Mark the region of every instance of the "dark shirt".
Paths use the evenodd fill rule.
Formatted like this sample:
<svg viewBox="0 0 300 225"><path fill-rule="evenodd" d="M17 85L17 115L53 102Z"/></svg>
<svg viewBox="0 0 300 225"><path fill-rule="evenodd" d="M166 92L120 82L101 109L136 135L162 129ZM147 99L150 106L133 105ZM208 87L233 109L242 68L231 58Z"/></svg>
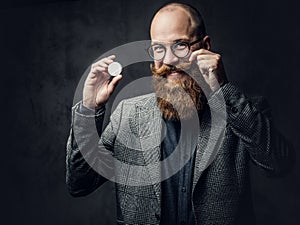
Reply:
<svg viewBox="0 0 300 225"><path fill-rule="evenodd" d="M180 144L178 146L179 139L181 132L181 126L180 121L165 120L165 133L166 135L162 143L161 150L161 160L165 159L172 154L177 146L179 147L180 157L176 157L176 159L167 163L162 169L162 173L169 173L172 167L178 166L181 160L191 155L191 157L181 170L179 170L176 174L165 180L161 184L162 191L161 206L161 225L190 225L195 224L191 200L192 182L193 174L194 154L192 154L193 150L191 146L192 140L192 135L188 132L182 133Z"/></svg>

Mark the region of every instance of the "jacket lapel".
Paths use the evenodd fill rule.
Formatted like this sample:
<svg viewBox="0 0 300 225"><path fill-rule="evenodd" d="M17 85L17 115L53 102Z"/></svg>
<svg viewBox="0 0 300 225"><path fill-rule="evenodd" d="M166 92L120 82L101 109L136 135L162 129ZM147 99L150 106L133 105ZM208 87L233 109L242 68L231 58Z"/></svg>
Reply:
<svg viewBox="0 0 300 225"><path fill-rule="evenodd" d="M193 182L193 186L192 190L194 193L194 189L202 173L212 162L215 158L221 148L221 145L223 141L225 133L226 121L216 115L216 113L211 111L208 109L203 112L200 127L200 131L198 139L198 143L196 149L195 165L194 170Z"/></svg>
<svg viewBox="0 0 300 225"><path fill-rule="evenodd" d="M147 100L143 105L139 107L138 112L139 117L137 121L138 121L140 142L141 144L141 149L143 153L145 164L147 168L151 184L153 186L156 197L160 206L161 189L160 180L161 182L160 175L160 150L161 140L162 124L162 120L161 113L156 104L156 97L154 94L153 97Z"/></svg>

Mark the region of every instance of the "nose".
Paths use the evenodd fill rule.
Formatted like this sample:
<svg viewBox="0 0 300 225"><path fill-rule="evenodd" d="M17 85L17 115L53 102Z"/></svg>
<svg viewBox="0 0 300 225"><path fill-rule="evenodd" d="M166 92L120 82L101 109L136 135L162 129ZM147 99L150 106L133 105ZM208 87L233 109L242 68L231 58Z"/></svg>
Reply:
<svg viewBox="0 0 300 225"><path fill-rule="evenodd" d="M163 60L164 65L165 64L172 65L176 65L178 61L178 57L174 55L170 48L167 48L166 51L165 56Z"/></svg>

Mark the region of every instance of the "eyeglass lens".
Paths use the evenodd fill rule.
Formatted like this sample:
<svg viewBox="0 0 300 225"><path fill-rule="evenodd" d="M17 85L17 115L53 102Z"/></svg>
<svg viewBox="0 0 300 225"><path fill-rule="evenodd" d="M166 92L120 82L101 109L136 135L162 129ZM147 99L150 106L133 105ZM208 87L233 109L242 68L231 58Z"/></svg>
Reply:
<svg viewBox="0 0 300 225"><path fill-rule="evenodd" d="M182 58L188 55L190 49L188 43L184 42L178 42L180 43L175 43L171 45L171 50L173 54L177 57ZM151 46L150 47L148 50L149 54L152 58L156 60L160 60L165 56L166 52L166 48L164 45L160 44L155 44Z"/></svg>

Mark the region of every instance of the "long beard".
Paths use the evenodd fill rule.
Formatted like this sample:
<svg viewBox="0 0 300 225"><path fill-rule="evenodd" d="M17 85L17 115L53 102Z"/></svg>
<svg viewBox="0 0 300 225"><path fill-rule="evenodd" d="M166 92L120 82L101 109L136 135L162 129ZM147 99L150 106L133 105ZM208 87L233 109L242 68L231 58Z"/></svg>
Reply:
<svg viewBox="0 0 300 225"><path fill-rule="evenodd" d="M152 71L153 77L153 85L156 92L158 106L164 118L172 120L189 119L199 115L201 111L206 103L206 98L201 88L196 80L199 80L199 70L190 63L184 63L177 67L172 67L165 64L157 70L152 64L150 67ZM174 71L185 71L183 75L178 78L172 78L172 81L167 80L165 75Z"/></svg>

